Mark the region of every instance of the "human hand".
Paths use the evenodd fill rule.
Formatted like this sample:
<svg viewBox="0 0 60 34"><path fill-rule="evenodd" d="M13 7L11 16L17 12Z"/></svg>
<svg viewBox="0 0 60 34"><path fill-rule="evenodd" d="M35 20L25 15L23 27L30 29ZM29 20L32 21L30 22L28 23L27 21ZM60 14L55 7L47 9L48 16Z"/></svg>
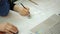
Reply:
<svg viewBox="0 0 60 34"><path fill-rule="evenodd" d="M23 16L26 16L30 15L29 8L27 7L24 8L17 5L15 5L14 10L18 12L19 14Z"/></svg>
<svg viewBox="0 0 60 34"><path fill-rule="evenodd" d="M9 23L4 23L0 24L0 34L16 34L18 31L18 29L13 25Z"/></svg>

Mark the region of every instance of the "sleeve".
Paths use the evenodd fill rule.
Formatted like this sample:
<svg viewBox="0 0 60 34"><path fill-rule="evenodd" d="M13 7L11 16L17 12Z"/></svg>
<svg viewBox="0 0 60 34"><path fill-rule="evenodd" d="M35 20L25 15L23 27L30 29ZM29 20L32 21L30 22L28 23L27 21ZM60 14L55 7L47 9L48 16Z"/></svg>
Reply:
<svg viewBox="0 0 60 34"><path fill-rule="evenodd" d="M18 0L8 0L8 1L10 5L10 8L12 11L15 4L13 3Z"/></svg>

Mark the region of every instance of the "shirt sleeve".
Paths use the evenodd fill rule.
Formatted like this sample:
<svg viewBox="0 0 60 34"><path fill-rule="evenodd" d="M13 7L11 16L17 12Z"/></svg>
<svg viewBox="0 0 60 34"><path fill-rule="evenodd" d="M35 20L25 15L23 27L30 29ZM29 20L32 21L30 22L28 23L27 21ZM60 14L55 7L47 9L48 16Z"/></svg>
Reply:
<svg viewBox="0 0 60 34"><path fill-rule="evenodd" d="M10 5L10 8L12 11L15 4L13 3L18 0L8 0L8 1Z"/></svg>

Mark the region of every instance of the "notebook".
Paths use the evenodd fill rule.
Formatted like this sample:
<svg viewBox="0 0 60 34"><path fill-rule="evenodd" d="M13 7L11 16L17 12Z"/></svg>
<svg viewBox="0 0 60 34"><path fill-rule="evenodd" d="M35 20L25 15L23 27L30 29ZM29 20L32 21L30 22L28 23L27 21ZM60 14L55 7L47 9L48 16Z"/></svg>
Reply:
<svg viewBox="0 0 60 34"><path fill-rule="evenodd" d="M35 27L31 30L33 33L38 34L60 34L60 16L58 16L54 14L55 15L53 15L46 20Z"/></svg>

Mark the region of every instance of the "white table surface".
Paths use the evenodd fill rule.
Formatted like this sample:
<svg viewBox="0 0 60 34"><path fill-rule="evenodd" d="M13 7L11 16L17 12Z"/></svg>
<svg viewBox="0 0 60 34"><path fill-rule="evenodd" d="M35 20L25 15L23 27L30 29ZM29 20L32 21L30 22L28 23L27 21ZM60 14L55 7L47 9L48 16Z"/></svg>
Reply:
<svg viewBox="0 0 60 34"><path fill-rule="evenodd" d="M44 2L41 2L42 3L37 6L37 5L35 5L34 4L28 1L28 2L26 2L24 1L24 3L22 3L30 8L31 18L30 19L27 17L26 16L22 16L15 12L10 10L10 12L9 15L7 17L2 17L0 16L0 21L2 23L2 22L9 22L15 25L15 26L17 26L20 32L19 32L19 34L21 33L21 34L31 34L30 31L32 28L34 28L36 25L40 24L42 22L54 14L57 13L53 11L58 11L56 10L57 9L56 7L57 7L57 5L56 6L49 3L49 4L47 4L47 2L45 3ZM37 1L38 2L38 1ZM50 4L50 5L49 5ZM48 5L49 5L49 6ZM51 6L50 6L51 5ZM54 9L55 8L55 9Z"/></svg>

